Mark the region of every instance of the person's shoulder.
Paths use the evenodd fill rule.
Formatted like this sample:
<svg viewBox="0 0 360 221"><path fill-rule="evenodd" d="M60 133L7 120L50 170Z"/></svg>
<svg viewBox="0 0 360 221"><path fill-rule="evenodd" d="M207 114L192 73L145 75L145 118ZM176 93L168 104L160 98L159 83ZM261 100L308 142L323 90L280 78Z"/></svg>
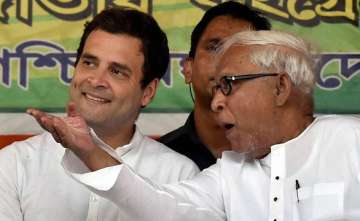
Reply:
<svg viewBox="0 0 360 221"><path fill-rule="evenodd" d="M33 136L22 141L17 141L5 147L0 151L1 155L5 155L12 154L28 156L33 155L33 153L51 152L61 150L60 146L53 138L50 133L46 132L42 133L43 134Z"/></svg>
<svg viewBox="0 0 360 221"><path fill-rule="evenodd" d="M187 162L192 162L190 159L183 155L173 150L164 144L157 141L149 137L145 136L144 141L148 144L144 146L146 146L152 149L150 150L157 153L155 154L160 157L167 157L170 159L172 159Z"/></svg>
<svg viewBox="0 0 360 221"><path fill-rule="evenodd" d="M317 125L326 130L340 130L353 129L357 128L360 129L360 117L358 117L351 115L325 115L317 117L316 122L317 120Z"/></svg>
<svg viewBox="0 0 360 221"><path fill-rule="evenodd" d="M321 149L326 148L329 153L332 152L329 150L334 150L334 155L343 152L347 152L354 148L358 149L360 146L360 118L355 116L345 115L325 115L317 118L313 126L314 129L309 129L314 133L308 133L313 137L314 145L321 143ZM347 149L347 151L343 150Z"/></svg>
<svg viewBox="0 0 360 221"><path fill-rule="evenodd" d="M183 141L186 136L185 132L184 131L184 126L182 126L174 130L169 132L166 134L162 136L158 139L159 142L169 146L172 144L175 144Z"/></svg>
<svg viewBox="0 0 360 221"><path fill-rule="evenodd" d="M156 161L159 166L164 166L168 168L168 170L175 171L181 170L184 174L188 173L192 176L200 171L199 170L198 166L190 159L184 155L177 152L171 149L165 145L149 137L145 136L144 139L143 148L146 148L146 156L148 160L152 160Z"/></svg>

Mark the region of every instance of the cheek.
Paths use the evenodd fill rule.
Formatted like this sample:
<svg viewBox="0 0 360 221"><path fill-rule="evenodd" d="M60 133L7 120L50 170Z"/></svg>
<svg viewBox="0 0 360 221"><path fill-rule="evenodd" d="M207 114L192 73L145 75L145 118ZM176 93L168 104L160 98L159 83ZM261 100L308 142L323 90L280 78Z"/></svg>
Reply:
<svg viewBox="0 0 360 221"><path fill-rule="evenodd" d="M243 133L244 132L253 132L257 130L258 125L262 123L263 116L262 112L264 111L262 106L260 107L257 100L252 98L250 100L248 95L245 97L239 97L228 102L228 106L229 112L233 115L236 125L238 125L238 129L241 129Z"/></svg>
<svg viewBox="0 0 360 221"><path fill-rule="evenodd" d="M242 118L247 116L250 113L254 113L255 110L254 105L254 99L249 99L250 96L242 95L236 94L238 95L231 96L227 103L228 109L229 107L230 112L232 112L234 116Z"/></svg>
<svg viewBox="0 0 360 221"><path fill-rule="evenodd" d="M229 104L229 108L231 112L234 116L237 125L242 125L241 127L253 133L257 132L262 133L267 130L267 126L271 126L275 118L274 119L273 111L274 111L273 107L266 96L267 95L261 96L250 96L239 98L233 101Z"/></svg>
<svg viewBox="0 0 360 221"><path fill-rule="evenodd" d="M81 71L81 69L80 68L76 68L74 73L73 78L71 82L72 86L75 88L79 87L82 84L89 78L89 74L88 74L85 72Z"/></svg>
<svg viewBox="0 0 360 221"><path fill-rule="evenodd" d="M74 74L73 79L72 78L71 83L69 88L70 92L70 95L72 99L76 99L76 98L80 92L80 88L82 83L86 81L86 80L87 79L82 76L84 75Z"/></svg>
<svg viewBox="0 0 360 221"><path fill-rule="evenodd" d="M213 55L206 53L201 53L196 59L194 63L195 73L201 73L199 77L206 78L208 78L214 75L215 71L215 62L213 57L214 57Z"/></svg>
<svg viewBox="0 0 360 221"><path fill-rule="evenodd" d="M138 102L141 98L140 89L136 88L130 84L128 83L123 83L111 82L111 83L108 88L108 91L115 97L117 102L121 103L124 105L130 105L134 103L138 103Z"/></svg>
<svg viewBox="0 0 360 221"><path fill-rule="evenodd" d="M78 81L77 83L76 79L72 79L70 86L71 89L75 89L78 88Z"/></svg>
<svg viewBox="0 0 360 221"><path fill-rule="evenodd" d="M215 73L215 65L212 61L208 60L206 60L204 59L199 66L201 68L200 70L202 73L203 77L209 78L214 77Z"/></svg>

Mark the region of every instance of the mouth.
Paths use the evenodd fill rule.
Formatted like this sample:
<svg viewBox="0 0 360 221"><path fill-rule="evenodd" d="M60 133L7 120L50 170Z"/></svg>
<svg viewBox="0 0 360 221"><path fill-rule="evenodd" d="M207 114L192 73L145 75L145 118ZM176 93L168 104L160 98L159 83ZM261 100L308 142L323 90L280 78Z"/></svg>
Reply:
<svg viewBox="0 0 360 221"><path fill-rule="evenodd" d="M225 130L226 137L227 136L229 136L231 132L232 131L234 131L232 129L234 128L234 124L229 123L225 123L224 122L223 127Z"/></svg>
<svg viewBox="0 0 360 221"><path fill-rule="evenodd" d="M225 124L224 126L225 130L228 130L232 128L233 126L234 128L234 124Z"/></svg>
<svg viewBox="0 0 360 221"><path fill-rule="evenodd" d="M101 103L110 103L110 100L96 95L83 92L82 95L88 100L92 102Z"/></svg>

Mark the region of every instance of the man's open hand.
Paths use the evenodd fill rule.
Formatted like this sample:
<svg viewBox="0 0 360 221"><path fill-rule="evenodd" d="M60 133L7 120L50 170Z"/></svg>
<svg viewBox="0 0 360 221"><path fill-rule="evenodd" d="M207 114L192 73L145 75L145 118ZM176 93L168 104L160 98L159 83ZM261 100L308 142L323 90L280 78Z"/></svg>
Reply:
<svg viewBox="0 0 360 221"><path fill-rule="evenodd" d="M90 130L84 119L76 113L74 104L70 103L67 108L68 116L66 117L59 117L45 113L39 110L30 108L26 112L31 115L35 118L42 128L46 130L51 133L55 140L59 143L64 147L70 149L87 165L89 169L93 170L97 170L105 167L119 164L119 162L113 158L107 153L95 144L90 134Z"/></svg>

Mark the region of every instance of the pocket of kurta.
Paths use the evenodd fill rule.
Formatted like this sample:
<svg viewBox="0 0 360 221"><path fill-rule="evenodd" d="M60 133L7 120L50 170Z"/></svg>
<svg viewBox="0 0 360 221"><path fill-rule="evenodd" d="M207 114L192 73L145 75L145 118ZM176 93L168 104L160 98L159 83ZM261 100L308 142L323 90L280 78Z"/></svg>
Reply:
<svg viewBox="0 0 360 221"><path fill-rule="evenodd" d="M297 214L301 217L300 220L330 220L337 219L343 217L344 213L344 182L333 182L331 183L317 183L312 186L308 187L303 187L298 190L298 194L299 202L297 202L297 196L295 203L298 210L295 214Z"/></svg>

